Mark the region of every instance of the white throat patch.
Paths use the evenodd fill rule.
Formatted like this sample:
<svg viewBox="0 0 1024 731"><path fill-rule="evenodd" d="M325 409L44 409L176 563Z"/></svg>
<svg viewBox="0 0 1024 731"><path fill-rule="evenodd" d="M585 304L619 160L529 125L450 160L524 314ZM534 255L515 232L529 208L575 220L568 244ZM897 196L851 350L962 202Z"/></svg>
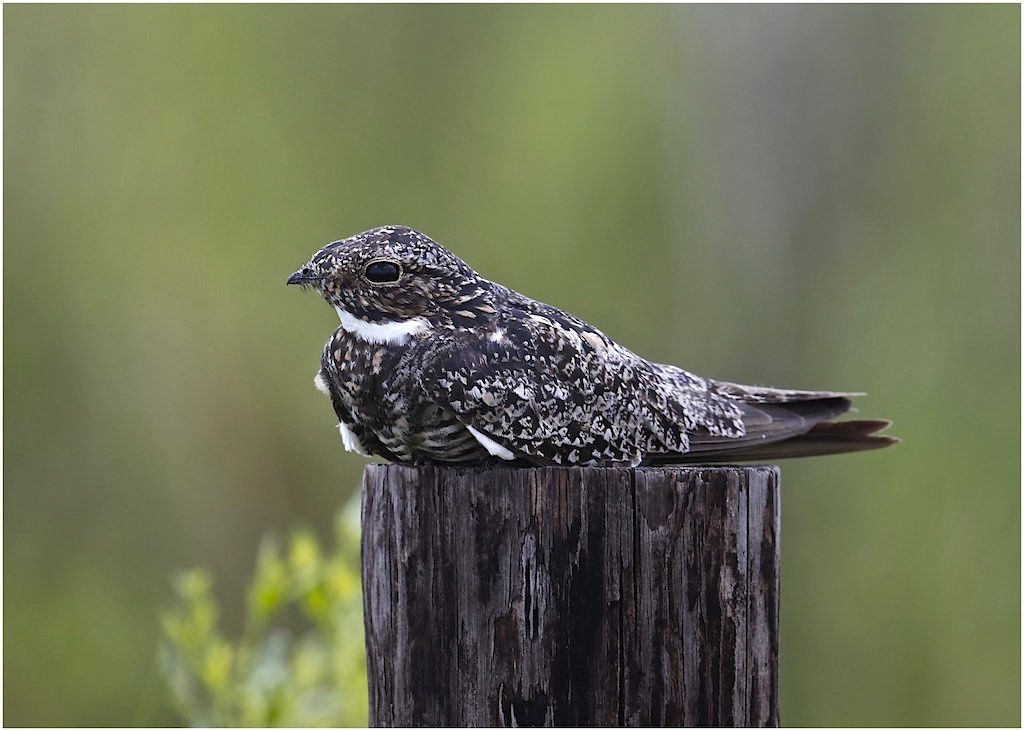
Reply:
<svg viewBox="0 0 1024 731"><path fill-rule="evenodd" d="M410 320L375 323L367 322L356 317L351 313L339 306L335 306L343 328L357 337L365 341L378 344L402 344L408 341L410 337L429 328L427 321L422 318L414 318Z"/></svg>

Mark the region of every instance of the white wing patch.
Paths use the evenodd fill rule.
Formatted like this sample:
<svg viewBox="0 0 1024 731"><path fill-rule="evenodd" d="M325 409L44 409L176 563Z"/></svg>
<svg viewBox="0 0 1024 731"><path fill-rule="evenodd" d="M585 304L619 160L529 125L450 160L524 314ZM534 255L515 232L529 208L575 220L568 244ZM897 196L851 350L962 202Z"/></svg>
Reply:
<svg viewBox="0 0 1024 731"><path fill-rule="evenodd" d="M510 450L497 443L489 437L470 426L465 426L472 435L491 455L496 456L504 460L514 460L515 456Z"/></svg>
<svg viewBox="0 0 1024 731"><path fill-rule="evenodd" d="M314 379L314 385L316 389L326 395L329 395L329 391L328 384L321 371L318 371Z"/></svg>
<svg viewBox="0 0 1024 731"><path fill-rule="evenodd" d="M338 426L342 439L344 448L348 451L357 453L364 456L370 456L365 449L358 438L348 426L343 422L339 422Z"/></svg>
<svg viewBox="0 0 1024 731"><path fill-rule="evenodd" d="M371 323L360 319L341 307L335 306L343 328L365 342L380 344L405 344L412 336L429 329L429 325L424 318L415 318L403 321L393 321L377 323Z"/></svg>

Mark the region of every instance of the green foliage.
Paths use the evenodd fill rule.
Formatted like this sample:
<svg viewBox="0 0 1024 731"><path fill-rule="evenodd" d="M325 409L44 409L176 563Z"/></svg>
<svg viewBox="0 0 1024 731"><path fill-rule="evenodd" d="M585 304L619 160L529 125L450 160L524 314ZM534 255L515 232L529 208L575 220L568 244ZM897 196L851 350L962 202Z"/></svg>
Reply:
<svg viewBox="0 0 1024 731"><path fill-rule="evenodd" d="M201 569L184 571L175 578L176 605L162 616L163 637L159 647L160 668L180 713L194 726L362 726L366 724L367 698L358 557L359 545L358 501L354 501L336 517L335 548L327 553L308 530L295 530L285 542L270 534L260 543L255 572L248 589L245 626L237 643L227 639L218 627L219 611L208 572Z"/></svg>

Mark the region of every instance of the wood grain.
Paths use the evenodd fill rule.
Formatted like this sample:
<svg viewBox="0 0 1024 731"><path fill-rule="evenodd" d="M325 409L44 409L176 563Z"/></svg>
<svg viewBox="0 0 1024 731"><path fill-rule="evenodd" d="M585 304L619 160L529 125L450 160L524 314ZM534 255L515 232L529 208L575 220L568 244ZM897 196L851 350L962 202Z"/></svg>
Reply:
<svg viewBox="0 0 1024 731"><path fill-rule="evenodd" d="M614 468L455 468L370 465L364 474L362 562L371 726L581 726L778 725L779 475L776 467Z"/></svg>

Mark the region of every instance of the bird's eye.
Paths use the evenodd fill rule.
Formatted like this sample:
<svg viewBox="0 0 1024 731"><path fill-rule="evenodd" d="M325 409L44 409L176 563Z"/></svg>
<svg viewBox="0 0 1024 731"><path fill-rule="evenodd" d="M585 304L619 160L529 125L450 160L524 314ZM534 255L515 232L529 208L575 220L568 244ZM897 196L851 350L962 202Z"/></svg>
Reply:
<svg viewBox="0 0 1024 731"><path fill-rule="evenodd" d="M392 283L397 282L401 275L401 269L397 263L390 261L373 261L366 266L364 272L365 277L371 282L381 284Z"/></svg>

